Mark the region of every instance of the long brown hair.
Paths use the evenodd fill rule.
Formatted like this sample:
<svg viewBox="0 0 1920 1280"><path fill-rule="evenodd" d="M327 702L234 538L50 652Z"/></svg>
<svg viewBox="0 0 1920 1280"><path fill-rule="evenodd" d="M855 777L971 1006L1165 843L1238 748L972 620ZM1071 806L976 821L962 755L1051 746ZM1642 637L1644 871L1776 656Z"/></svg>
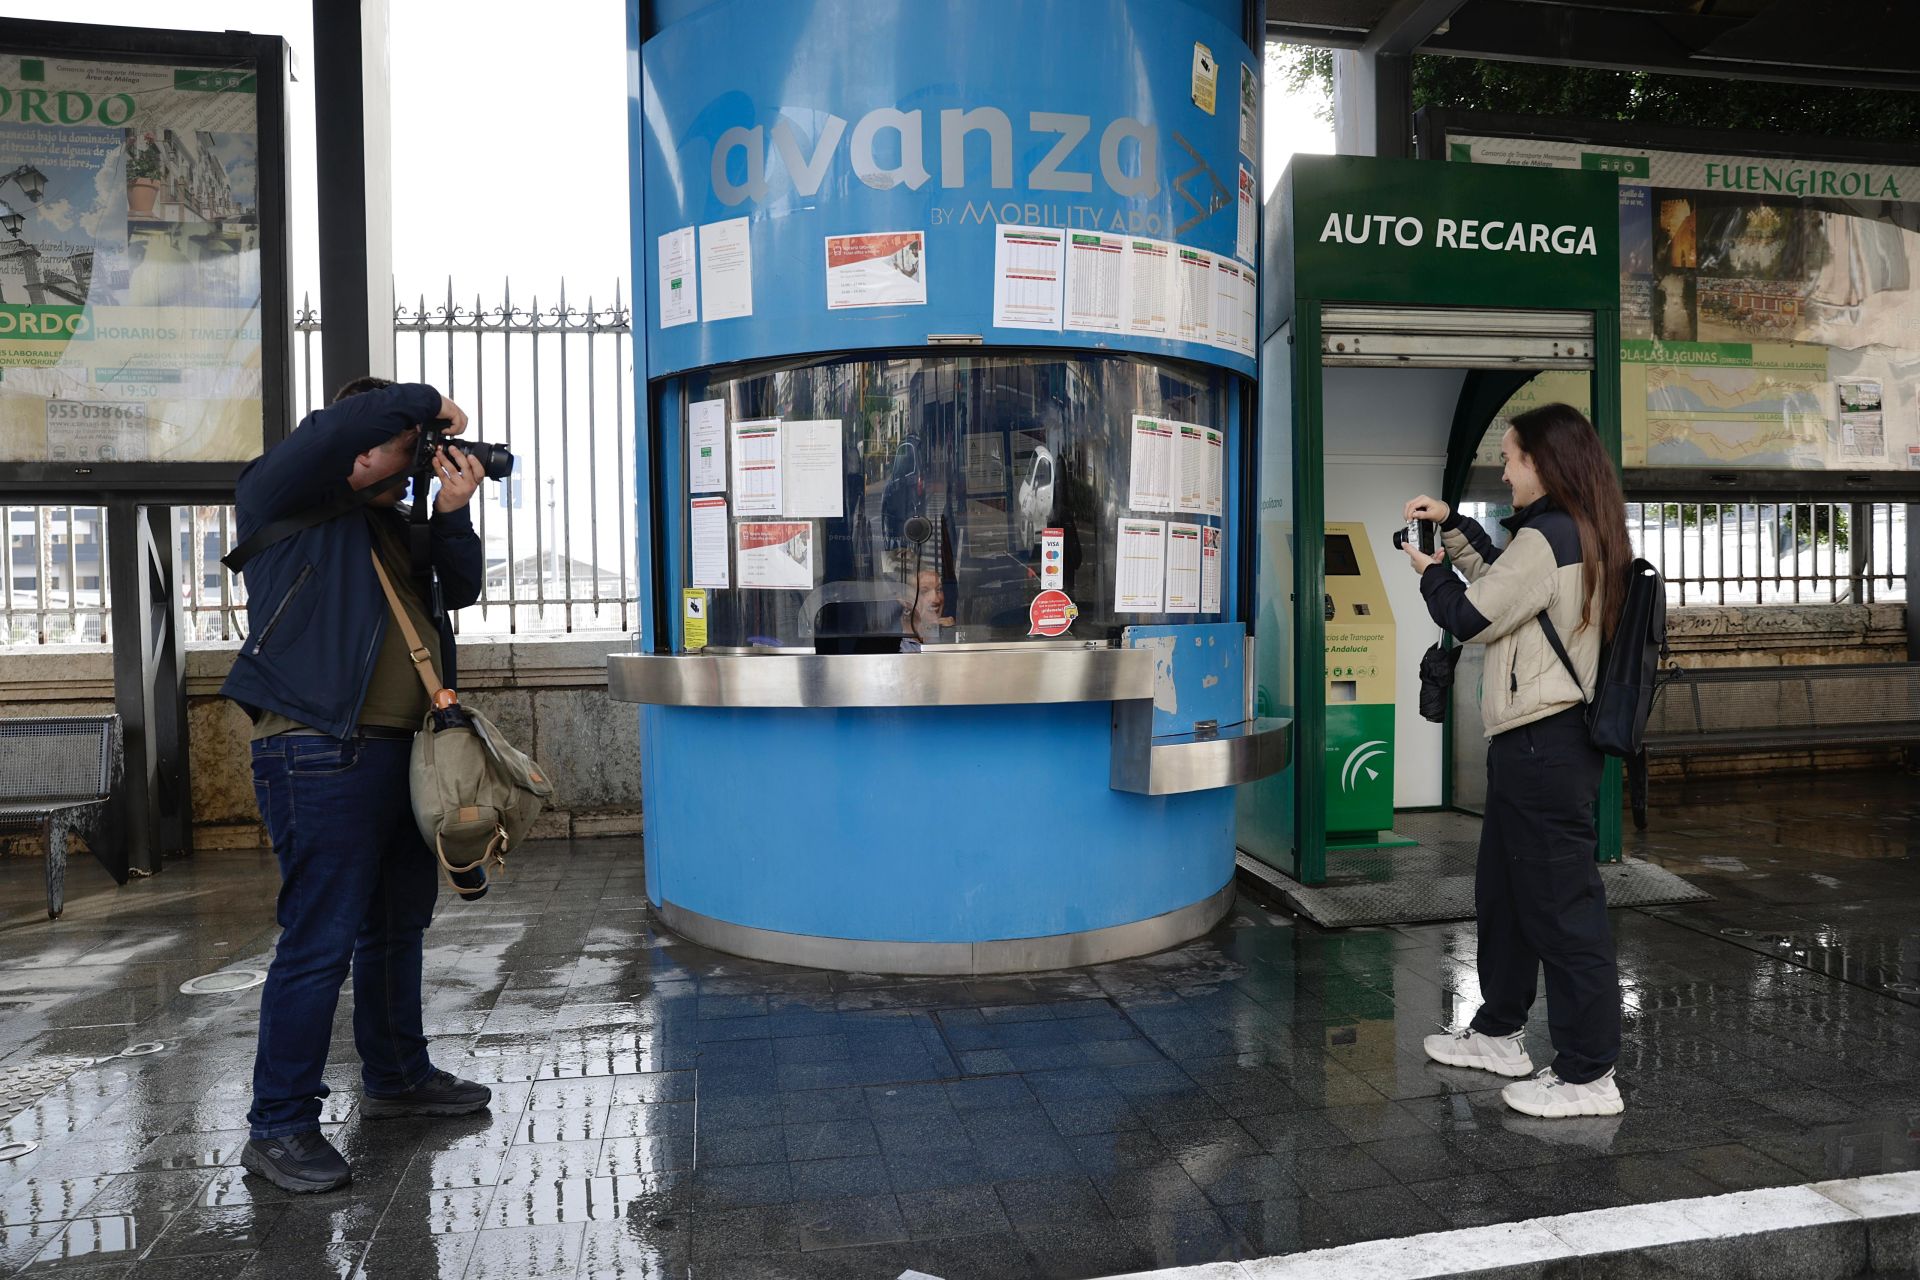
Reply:
<svg viewBox="0 0 1920 1280"><path fill-rule="evenodd" d="M1595 595L1599 595L1604 639L1612 639L1626 596L1632 553L1625 520L1624 499L1617 474L1593 425L1581 411L1562 403L1551 403L1515 416L1510 422L1521 447L1536 471L1546 494L1574 518L1581 546L1583 595L1581 626L1591 623Z"/></svg>

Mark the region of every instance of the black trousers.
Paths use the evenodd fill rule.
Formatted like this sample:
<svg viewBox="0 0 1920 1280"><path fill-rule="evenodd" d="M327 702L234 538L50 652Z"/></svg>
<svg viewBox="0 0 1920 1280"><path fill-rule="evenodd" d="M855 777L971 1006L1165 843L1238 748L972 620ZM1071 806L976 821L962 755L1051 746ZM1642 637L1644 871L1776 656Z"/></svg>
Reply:
<svg viewBox="0 0 1920 1280"><path fill-rule="evenodd" d="M1536 994L1537 975L1544 966L1555 1073L1565 1081L1582 1084L1604 1075L1619 1056L1621 1029L1620 988L1604 890L1596 864L1596 802L1605 759L1590 743L1581 707L1497 735L1489 744L1487 798L1476 875L1478 973L1483 1003L1471 1026L1486 1035L1509 1035L1523 1028Z"/></svg>

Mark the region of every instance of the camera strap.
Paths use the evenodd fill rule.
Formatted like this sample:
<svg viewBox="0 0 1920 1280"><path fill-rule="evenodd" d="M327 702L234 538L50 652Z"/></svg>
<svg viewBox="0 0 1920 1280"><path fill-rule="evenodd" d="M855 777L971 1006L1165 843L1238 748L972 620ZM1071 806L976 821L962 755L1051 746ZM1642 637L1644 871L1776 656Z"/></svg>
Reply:
<svg viewBox="0 0 1920 1280"><path fill-rule="evenodd" d="M325 502L263 526L222 557L220 562L230 572L239 574L246 562L266 548L304 530L362 509L376 497L396 489L410 478L407 474L401 473L361 490L346 489Z"/></svg>

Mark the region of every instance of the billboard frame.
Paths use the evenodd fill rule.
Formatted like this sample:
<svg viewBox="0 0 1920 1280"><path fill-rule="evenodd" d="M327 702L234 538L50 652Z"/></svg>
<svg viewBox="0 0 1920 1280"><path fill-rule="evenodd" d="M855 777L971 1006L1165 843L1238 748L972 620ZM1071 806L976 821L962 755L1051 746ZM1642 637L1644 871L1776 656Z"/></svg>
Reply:
<svg viewBox="0 0 1920 1280"><path fill-rule="evenodd" d="M1823 162L1920 166L1920 147L1855 139L1660 126L1580 118L1423 108L1414 115L1417 159L1447 162L1448 136L1466 134L1686 153ZM1759 491L1781 501L1920 502L1920 472L1830 469L1671 467L1632 467L1622 471L1628 498L1723 501Z"/></svg>
<svg viewBox="0 0 1920 1280"><path fill-rule="evenodd" d="M0 49L33 57L68 57L169 66L183 64L249 68L256 77L255 104L261 268L260 306L262 398L260 453L283 441L292 426L291 242L286 85L289 46L281 36L129 27L0 18ZM237 461L77 463L66 461L0 461L0 498L12 500L132 499L148 503L206 500L232 494L238 475L251 459Z"/></svg>

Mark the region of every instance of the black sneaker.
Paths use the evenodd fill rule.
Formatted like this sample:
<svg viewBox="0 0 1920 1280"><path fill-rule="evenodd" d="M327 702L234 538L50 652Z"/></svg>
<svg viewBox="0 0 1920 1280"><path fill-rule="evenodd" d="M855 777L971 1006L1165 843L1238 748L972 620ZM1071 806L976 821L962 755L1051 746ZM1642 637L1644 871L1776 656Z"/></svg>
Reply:
<svg viewBox="0 0 1920 1280"><path fill-rule="evenodd" d="M317 1129L269 1139L249 1139L242 1153L241 1163L244 1168L291 1192L312 1193L331 1191L350 1183L351 1171L348 1163Z"/></svg>
<svg viewBox="0 0 1920 1280"><path fill-rule="evenodd" d="M458 1116L482 1110L489 1105L492 1095L489 1087L461 1079L443 1070L436 1070L424 1083L403 1094L383 1097L364 1092L359 1113L369 1118L388 1118L406 1116Z"/></svg>

